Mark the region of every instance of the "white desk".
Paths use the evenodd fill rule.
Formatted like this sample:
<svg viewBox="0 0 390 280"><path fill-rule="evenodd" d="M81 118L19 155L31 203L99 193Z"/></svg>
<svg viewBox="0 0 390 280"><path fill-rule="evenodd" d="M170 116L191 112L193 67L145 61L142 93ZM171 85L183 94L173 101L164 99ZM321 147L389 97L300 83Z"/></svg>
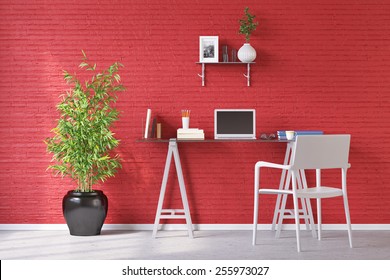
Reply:
<svg viewBox="0 0 390 280"><path fill-rule="evenodd" d="M293 148L294 142L286 140L217 140L213 139L197 140L182 140L174 138L169 139L146 139L138 140L138 142L157 143L168 143L168 150L160 192L160 194L155 219L152 236L155 238L157 234L159 224L161 219L185 219L188 231L189 237L193 239L193 228L187 196L178 147L178 143L182 142L187 143L191 142L196 143L240 142L267 143L287 143L287 147L283 164L288 164ZM164 209L162 208L164 200L172 158L173 156L176 169L183 207L183 209ZM276 236L279 237L282 224L284 219L290 218L294 218L292 209L285 209L286 203L287 195L278 195L277 197L272 225L272 230L277 229ZM302 208L300 210L300 217L305 219L305 222L307 229L311 228L314 236L315 232L313 226L313 218L312 211L309 199L301 199ZM288 189L290 186L291 178L291 174L283 169L279 186L279 189ZM303 171L299 173L298 183L298 187L302 188L303 187L300 183L300 176L306 176Z"/></svg>

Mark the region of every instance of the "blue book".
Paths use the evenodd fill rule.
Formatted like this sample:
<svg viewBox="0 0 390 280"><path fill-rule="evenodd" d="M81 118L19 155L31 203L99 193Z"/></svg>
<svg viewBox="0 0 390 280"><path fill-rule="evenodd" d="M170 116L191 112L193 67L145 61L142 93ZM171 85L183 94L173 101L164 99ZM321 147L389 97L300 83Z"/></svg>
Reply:
<svg viewBox="0 0 390 280"><path fill-rule="evenodd" d="M320 135L324 134L323 131L319 130L296 130L296 135ZM277 131L278 139L281 140L287 140L286 135L286 131L282 130L278 130L280 131Z"/></svg>
<svg viewBox="0 0 390 280"><path fill-rule="evenodd" d="M320 135L324 134L323 131L317 130L297 130L295 131L297 135ZM285 136L286 135L286 131L282 130L277 131L277 134L283 136Z"/></svg>

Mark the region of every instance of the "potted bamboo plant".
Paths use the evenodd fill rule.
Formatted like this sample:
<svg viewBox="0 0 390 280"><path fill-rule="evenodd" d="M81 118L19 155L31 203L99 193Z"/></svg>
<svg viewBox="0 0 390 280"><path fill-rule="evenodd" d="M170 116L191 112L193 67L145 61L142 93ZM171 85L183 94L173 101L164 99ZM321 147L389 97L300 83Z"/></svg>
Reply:
<svg viewBox="0 0 390 280"><path fill-rule="evenodd" d="M72 178L76 185L75 189L67 192L63 199L63 213L71 235L99 235L106 217L108 208L108 201L106 195L101 191L93 188L96 184L100 183L113 176L121 166L119 156L112 152L118 146L119 140L115 139L114 134L110 129L112 125L119 118L119 112L111 105L117 101L116 93L126 90L120 81L119 70L123 65L117 61L100 73L96 71L96 64L91 64L83 51L83 58L79 68L92 73L92 78L83 82L74 74L64 71L64 80L73 87L62 95L57 107L60 114L56 127L52 129L53 136L46 139L47 151L53 154L53 163L48 169L54 170L55 175Z"/></svg>
<svg viewBox="0 0 390 280"><path fill-rule="evenodd" d="M241 34L245 36L246 43L240 48L237 54L237 55L241 62L248 63L254 61L256 58L256 50L249 44L251 34L256 28L258 24L259 23L254 21L254 20L256 16L253 15L249 13L249 9L247 6L244 10L244 14L245 14L243 18L239 20L240 27L239 28L239 34Z"/></svg>

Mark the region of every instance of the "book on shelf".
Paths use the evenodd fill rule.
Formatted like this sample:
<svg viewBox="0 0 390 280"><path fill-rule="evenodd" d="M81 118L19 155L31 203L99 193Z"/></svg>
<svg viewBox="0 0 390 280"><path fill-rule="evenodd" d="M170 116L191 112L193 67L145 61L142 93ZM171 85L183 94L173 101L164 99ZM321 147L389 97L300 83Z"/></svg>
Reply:
<svg viewBox="0 0 390 280"><path fill-rule="evenodd" d="M204 133L203 129L193 128L183 129L185 128L179 128L178 130L177 128L177 133L186 134L191 134Z"/></svg>
<svg viewBox="0 0 390 280"><path fill-rule="evenodd" d="M177 139L181 139L196 140L204 140L204 131L201 129L193 128L187 129L179 128L177 131Z"/></svg>
<svg viewBox="0 0 390 280"><path fill-rule="evenodd" d="M324 134L324 132L320 130L295 130L296 135L320 135ZM286 131L284 130L278 130L277 133L278 139L281 140L287 140L286 135Z"/></svg>
<svg viewBox="0 0 390 280"><path fill-rule="evenodd" d="M156 134L157 118L155 117L153 117L153 122L152 120L150 131L149 138L156 138Z"/></svg>
<svg viewBox="0 0 390 280"><path fill-rule="evenodd" d="M145 139L150 138L156 138L157 136L157 120L158 122L157 116L152 114L152 110L151 109L147 109L146 121L144 131L144 137Z"/></svg>
<svg viewBox="0 0 390 280"><path fill-rule="evenodd" d="M149 137L149 130L151 115L151 109L147 109L146 123L145 124L144 137L145 139Z"/></svg>
<svg viewBox="0 0 390 280"><path fill-rule="evenodd" d="M180 135L182 136L177 136L177 139L190 140L203 140L205 139L204 135L196 135L186 136Z"/></svg>

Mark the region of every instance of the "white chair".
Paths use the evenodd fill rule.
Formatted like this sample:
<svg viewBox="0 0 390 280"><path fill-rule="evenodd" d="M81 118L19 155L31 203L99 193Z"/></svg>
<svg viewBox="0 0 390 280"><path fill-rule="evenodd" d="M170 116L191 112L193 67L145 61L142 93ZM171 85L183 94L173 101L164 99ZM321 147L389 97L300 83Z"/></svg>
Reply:
<svg viewBox="0 0 390 280"><path fill-rule="evenodd" d="M298 198L308 199L312 198L317 200L318 230L318 238L321 239L321 198L327 198L341 196L343 197L350 247L352 248L352 237L350 217L347 196L347 170L350 166L348 161L350 142L350 135L301 135L296 137L295 145L294 145L291 157L290 164L286 165L260 161L255 164L255 183L254 206L253 241L254 246L256 242L258 217L259 195L262 194L292 195L293 199L295 221L296 227L297 251L301 252L300 239L300 222ZM292 189L267 189L260 186L260 169L264 167L281 169L287 170L291 175ZM320 169L337 169L341 169L341 188L330 187L321 185ZM305 176L301 176L303 187L297 189L297 181L300 171L316 169L316 187L308 187Z"/></svg>

